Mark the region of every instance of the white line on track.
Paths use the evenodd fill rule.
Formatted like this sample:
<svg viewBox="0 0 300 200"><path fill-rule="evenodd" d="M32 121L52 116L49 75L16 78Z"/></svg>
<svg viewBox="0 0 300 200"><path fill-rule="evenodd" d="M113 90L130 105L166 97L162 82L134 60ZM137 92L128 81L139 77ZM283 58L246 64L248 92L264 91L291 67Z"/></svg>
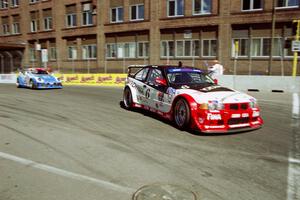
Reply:
<svg viewBox="0 0 300 200"><path fill-rule="evenodd" d="M0 152L0 158L2 158L19 163L20 164L34 168L49 172L53 174L59 175L65 177L81 181L88 182L107 189L112 190L119 192L132 194L134 191L135 193L134 189L119 185L106 181L98 179L83 175L75 173L61 169L51 166L35 162L31 160L26 159L12 155L6 153Z"/></svg>

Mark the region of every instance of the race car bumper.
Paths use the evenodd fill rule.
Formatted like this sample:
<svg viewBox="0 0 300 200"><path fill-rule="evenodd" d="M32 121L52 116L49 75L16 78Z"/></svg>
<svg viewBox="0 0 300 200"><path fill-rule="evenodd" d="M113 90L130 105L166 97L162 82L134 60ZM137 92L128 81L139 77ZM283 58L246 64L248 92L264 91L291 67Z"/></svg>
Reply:
<svg viewBox="0 0 300 200"><path fill-rule="evenodd" d="M60 83L37 83L36 86L37 89L59 89L63 88L62 84Z"/></svg>
<svg viewBox="0 0 300 200"><path fill-rule="evenodd" d="M193 116L194 120L194 128L198 129L204 133L222 133L239 132L258 129L263 125L263 121L260 115L260 111L257 107L257 109L250 109L242 111L231 111L227 110L219 111L209 111L207 110L198 112L197 114Z"/></svg>

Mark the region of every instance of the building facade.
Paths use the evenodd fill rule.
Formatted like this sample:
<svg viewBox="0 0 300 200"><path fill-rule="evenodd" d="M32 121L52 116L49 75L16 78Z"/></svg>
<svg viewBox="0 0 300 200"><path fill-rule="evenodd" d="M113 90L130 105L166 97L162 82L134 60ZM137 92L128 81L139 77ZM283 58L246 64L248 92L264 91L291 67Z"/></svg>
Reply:
<svg viewBox="0 0 300 200"><path fill-rule="evenodd" d="M19 66L32 67L41 66L43 61L48 60L47 65L56 70L63 72L74 72L91 73L96 72L119 73L126 72L127 66L135 64L172 64L177 65L180 60L185 65L198 67L205 70L216 58L224 65L226 74L239 74L245 74L262 75L266 74L277 75L291 75L292 67L293 53L290 46L295 34L292 21L300 18L300 0L275 0L275 6L272 0L109 0L0 0L0 69L1 73L16 71ZM41 49L46 49L47 54L43 54ZM298 76L300 70L298 64ZM48 55L46 59L44 55Z"/></svg>

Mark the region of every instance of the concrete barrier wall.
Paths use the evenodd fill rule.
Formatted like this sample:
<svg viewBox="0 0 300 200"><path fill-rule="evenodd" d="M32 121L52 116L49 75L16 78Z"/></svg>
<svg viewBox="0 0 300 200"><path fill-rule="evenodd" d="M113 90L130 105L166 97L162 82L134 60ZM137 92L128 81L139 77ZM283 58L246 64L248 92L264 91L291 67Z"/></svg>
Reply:
<svg viewBox="0 0 300 200"><path fill-rule="evenodd" d="M217 78L219 82L219 84L225 86L238 90L251 90L265 92L300 92L300 77L292 78L294 77L280 76L246 76L240 75L236 76L228 75L224 75Z"/></svg>
<svg viewBox="0 0 300 200"><path fill-rule="evenodd" d="M248 76L240 75L236 76L228 75L222 75L224 76L217 77L219 84L224 86L238 90L246 91L251 90L263 92L296 92L300 93L300 77L295 78L286 76ZM16 83L16 74L0 74L0 83ZM114 74L121 78L117 85L123 88L124 84L124 80L125 74ZM75 85L87 85L81 81ZM94 74L92 74L85 76L90 76ZM76 74L72 75L76 77ZM104 76L103 74L100 76Z"/></svg>
<svg viewBox="0 0 300 200"><path fill-rule="evenodd" d="M7 83L5 84L12 83L16 83L16 79L17 75L15 74L0 74L0 83Z"/></svg>

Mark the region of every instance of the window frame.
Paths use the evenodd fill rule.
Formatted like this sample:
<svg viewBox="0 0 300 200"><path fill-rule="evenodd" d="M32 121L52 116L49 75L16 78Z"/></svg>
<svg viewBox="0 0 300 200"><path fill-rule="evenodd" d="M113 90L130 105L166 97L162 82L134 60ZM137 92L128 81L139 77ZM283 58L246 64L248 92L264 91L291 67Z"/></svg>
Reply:
<svg viewBox="0 0 300 200"><path fill-rule="evenodd" d="M201 57L206 58L216 58L218 55L218 39L214 38L208 39L210 38L205 38L207 39L202 39L201 44ZM209 41L209 53L210 55L204 55L204 41ZM216 46L217 50L216 51L216 55L211 55L212 52L212 48L211 41L216 41Z"/></svg>
<svg viewBox="0 0 300 200"><path fill-rule="evenodd" d="M135 5L131 5L130 8L130 13L129 11L130 15L130 21L141 21L145 19L145 15L144 4L133 4ZM139 18L139 13L140 15L139 10L139 6L143 6L144 7L143 10L144 10L143 14L143 18ZM137 7L135 8L136 12L136 19L132 19L132 9L133 7Z"/></svg>
<svg viewBox="0 0 300 200"><path fill-rule="evenodd" d="M150 46L149 41L138 41L137 44L137 51L136 49L137 54L137 58L149 58L149 55L150 51L149 53ZM140 56L140 53L139 55L140 51L139 52L140 48L139 44L142 44L143 52L143 56ZM146 44L148 45L148 51L146 49L146 47L147 49ZM148 52L148 56L147 53L147 51Z"/></svg>
<svg viewBox="0 0 300 200"><path fill-rule="evenodd" d="M18 22L14 22L12 25L12 34L15 35L22 33L20 31L20 23Z"/></svg>
<svg viewBox="0 0 300 200"><path fill-rule="evenodd" d="M278 6L278 0L276 1L276 5L275 9L280 9L278 10L282 9L286 9L299 8L300 6L300 4L298 0L298 5L290 6L289 7L288 2L291 0L285 0L285 6Z"/></svg>
<svg viewBox="0 0 300 200"><path fill-rule="evenodd" d="M57 60L57 48L55 47L50 47L49 60L53 61ZM54 49L54 54L53 52Z"/></svg>
<svg viewBox="0 0 300 200"><path fill-rule="evenodd" d="M85 60L96 60L97 58L97 45L95 44L89 44L87 45L82 45L82 49L81 47L82 53L82 59ZM91 52L87 51L86 56L84 53L84 48L87 48L89 51L89 47L91 47ZM92 56L95 54L95 57ZM91 58L90 56L91 54Z"/></svg>
<svg viewBox="0 0 300 200"><path fill-rule="evenodd" d="M44 17L43 20L44 26L44 30L47 31L53 30L53 18L51 17Z"/></svg>
<svg viewBox="0 0 300 200"><path fill-rule="evenodd" d="M77 50L78 52L77 46L69 46L67 47L68 49L68 60L77 60L78 56ZM77 54L74 54L76 56L73 57L73 51L74 49L76 53ZM69 49L70 50L71 48L72 52L71 50L72 53L70 54L70 53ZM69 56L71 55L71 57Z"/></svg>
<svg viewBox="0 0 300 200"><path fill-rule="evenodd" d="M0 3L0 9L8 9L9 5L9 4L8 0L1 0Z"/></svg>
<svg viewBox="0 0 300 200"><path fill-rule="evenodd" d="M86 11L83 11L82 14L82 19L81 17L82 22L81 25L84 26L90 26L94 25L93 14L94 13L90 10ZM86 19L87 24L84 24L84 22ZM85 15L86 13L86 17ZM89 21L90 20L92 21Z"/></svg>
<svg viewBox="0 0 300 200"><path fill-rule="evenodd" d="M19 6L20 4L19 0L11 0L11 6L10 7L14 8Z"/></svg>
<svg viewBox="0 0 300 200"><path fill-rule="evenodd" d="M31 20L30 23L30 29L31 33L33 33L38 32L37 21L39 20L33 19L35 20Z"/></svg>
<svg viewBox="0 0 300 200"><path fill-rule="evenodd" d="M176 54L176 49L175 45L176 41L172 40L161 40L160 49L160 57L163 58L175 58ZM167 45L167 54L169 55L162 55L163 51L163 45L164 41ZM170 55L170 47L169 42L173 42L173 55Z"/></svg>
<svg viewBox="0 0 300 200"><path fill-rule="evenodd" d="M124 22L124 10L123 6L117 6L119 7L114 7L110 8L110 23L120 23ZM115 16L116 21L113 21L113 15L112 15L114 8L116 11L116 18ZM119 9L122 9L122 19L120 20L118 16L119 16Z"/></svg>
<svg viewBox="0 0 300 200"><path fill-rule="evenodd" d="M192 12L193 16L205 15L209 15L212 14L212 1L210 0L210 8L209 12L202 12L204 11L203 9L204 5L203 7L203 1L205 0L200 0L201 2L201 9L200 13L196 13L195 10L195 1L197 0L193 0L192 10L193 8Z"/></svg>
<svg viewBox="0 0 300 200"><path fill-rule="evenodd" d="M244 0L241 0L242 4L241 2L241 11L244 12L260 11L264 10L263 9L263 0L260 0L261 8L256 9L252 8L254 7L254 0L250 0L250 8L247 10L245 10L243 9L244 5Z"/></svg>
<svg viewBox="0 0 300 200"><path fill-rule="evenodd" d="M236 57L241 58L248 58L249 56L250 53L251 55L251 48L250 50L251 45L249 41L250 41L250 38L246 37L242 37L240 38L232 38L232 42L231 55L232 58L235 58L235 40L239 40L239 45L238 49L239 47L238 56ZM240 47L241 42L240 41L243 40L247 40L246 43L247 41L248 48L245 50L247 50L247 54L245 55L240 55L241 49L241 45Z"/></svg>
<svg viewBox="0 0 300 200"><path fill-rule="evenodd" d="M106 43L106 54L105 55L107 59L116 59L117 57L117 44L115 43ZM113 54L108 51L108 46L112 46L115 48L113 48L115 52L115 55L113 56L109 56L107 55L111 55Z"/></svg>
<svg viewBox="0 0 300 200"><path fill-rule="evenodd" d="M9 26L10 28L9 24L2 24L2 34L5 35L10 35L10 33Z"/></svg>
<svg viewBox="0 0 300 200"><path fill-rule="evenodd" d="M66 14L66 20L65 18L66 22L66 28L72 28L77 27L77 14L75 13L68 13L70 14ZM70 17L70 25L69 25L68 21L69 23L69 18L67 17ZM73 25L74 23L75 20L75 25Z"/></svg>
<svg viewBox="0 0 300 200"><path fill-rule="evenodd" d="M177 14L178 12L178 5L177 0L167 0L167 17L182 17L186 14L184 13L185 11L185 2L186 1L182 0L183 2L183 14L181 15ZM170 7L169 5L171 1L174 1L174 15L170 15Z"/></svg>

